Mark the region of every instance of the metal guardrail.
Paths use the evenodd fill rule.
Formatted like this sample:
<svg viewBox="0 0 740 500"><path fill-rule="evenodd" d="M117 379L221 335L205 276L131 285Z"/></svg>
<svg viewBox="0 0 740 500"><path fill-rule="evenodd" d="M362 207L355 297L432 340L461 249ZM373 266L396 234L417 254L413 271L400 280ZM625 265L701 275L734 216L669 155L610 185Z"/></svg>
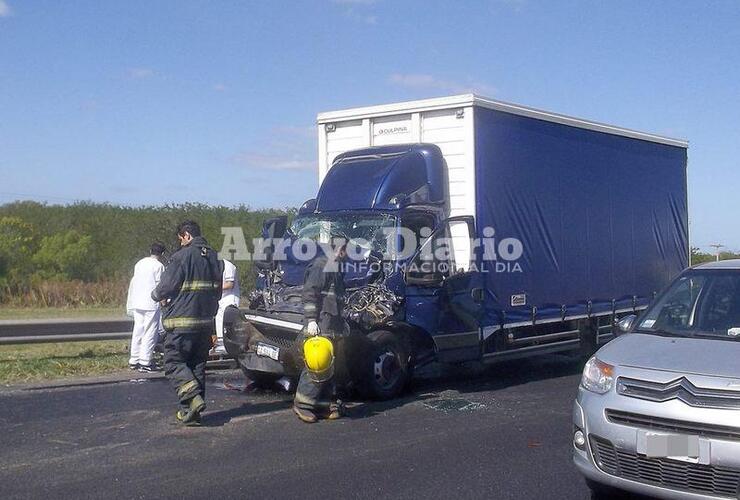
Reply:
<svg viewBox="0 0 740 500"><path fill-rule="evenodd" d="M129 318L118 318L114 319L92 319L88 320L72 319L40 320L0 320L0 345L16 345L23 344L73 342L130 339L132 334L133 320ZM208 364L209 368L235 368L239 366L227 355L213 354L209 356Z"/></svg>
<svg viewBox="0 0 740 500"><path fill-rule="evenodd" d="M127 339L131 337L133 322L131 318L117 318L113 319L93 319L87 320L73 319L35 320L0 320L0 345L40 343L70 342Z"/></svg>

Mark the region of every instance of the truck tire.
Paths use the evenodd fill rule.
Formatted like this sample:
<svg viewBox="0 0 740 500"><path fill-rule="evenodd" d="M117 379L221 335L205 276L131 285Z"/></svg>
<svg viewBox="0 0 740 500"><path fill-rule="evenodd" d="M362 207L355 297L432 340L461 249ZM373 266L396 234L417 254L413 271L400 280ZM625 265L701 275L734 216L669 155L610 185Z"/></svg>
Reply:
<svg viewBox="0 0 740 500"><path fill-rule="evenodd" d="M370 342L367 359L365 359L363 370L364 374L360 384L362 395L370 399L383 400L393 399L401 394L405 388L410 378L409 351L393 332L383 330L370 333L367 338Z"/></svg>

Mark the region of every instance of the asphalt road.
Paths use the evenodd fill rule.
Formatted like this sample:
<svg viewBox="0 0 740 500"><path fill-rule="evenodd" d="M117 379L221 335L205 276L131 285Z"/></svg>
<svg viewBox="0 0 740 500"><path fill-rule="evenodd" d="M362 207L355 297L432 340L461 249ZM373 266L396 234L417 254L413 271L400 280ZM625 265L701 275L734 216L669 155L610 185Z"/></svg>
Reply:
<svg viewBox="0 0 740 500"><path fill-rule="evenodd" d="M237 371L213 372L208 385L208 406L202 428L181 428L174 423L174 396L165 379L127 380L57 388L0 390L0 498L317 498L407 498L588 499L590 493L570 462L571 407L580 376L580 363L562 355L532 360L517 361L486 368L462 367L429 370L415 381L407 397L389 402L351 403L348 419L311 425L300 423L290 411L290 396L270 392L244 393L242 376Z"/></svg>

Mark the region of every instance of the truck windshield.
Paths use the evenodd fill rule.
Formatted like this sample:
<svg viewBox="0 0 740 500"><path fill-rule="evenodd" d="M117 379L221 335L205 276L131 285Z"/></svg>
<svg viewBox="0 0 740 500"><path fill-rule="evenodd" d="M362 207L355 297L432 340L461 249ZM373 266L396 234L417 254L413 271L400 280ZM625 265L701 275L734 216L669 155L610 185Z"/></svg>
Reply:
<svg viewBox="0 0 740 500"><path fill-rule="evenodd" d="M654 305L650 307L640 322L636 331L647 333L656 333L680 336L709 337L740 340L740 272L712 271L692 271L680 277Z"/></svg>
<svg viewBox="0 0 740 500"><path fill-rule="evenodd" d="M328 242L332 233L341 233L346 235L352 244L358 245L368 252L376 251L385 255L387 248L386 234L383 229L394 228L396 224L396 217L390 214L334 213L327 214L313 214L300 216L295 218L290 228L291 234L300 239L308 239L316 241Z"/></svg>

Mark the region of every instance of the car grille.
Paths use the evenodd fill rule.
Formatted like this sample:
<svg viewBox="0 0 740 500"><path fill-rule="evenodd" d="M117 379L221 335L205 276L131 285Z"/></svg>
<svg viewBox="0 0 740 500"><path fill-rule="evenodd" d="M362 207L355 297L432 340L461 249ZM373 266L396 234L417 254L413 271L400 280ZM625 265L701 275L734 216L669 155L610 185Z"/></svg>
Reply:
<svg viewBox="0 0 740 500"><path fill-rule="evenodd" d="M617 387L617 391L620 395L657 402L664 402L677 399L692 407L724 409L740 409L740 392L736 391L700 388L693 385L690 381L683 377L667 383L662 383L619 377Z"/></svg>
<svg viewBox="0 0 740 500"><path fill-rule="evenodd" d="M606 409L606 415L609 421L613 423L646 429L685 434L702 436L702 437L726 440L736 440L740 441L740 427L721 426L656 417L608 409Z"/></svg>
<svg viewBox="0 0 740 500"><path fill-rule="evenodd" d="M652 458L616 448L610 441L591 435L590 440L592 452L597 466L605 473L628 480L686 492L707 494L737 498L740 487L740 470L734 470L707 465L695 464L662 458Z"/></svg>

